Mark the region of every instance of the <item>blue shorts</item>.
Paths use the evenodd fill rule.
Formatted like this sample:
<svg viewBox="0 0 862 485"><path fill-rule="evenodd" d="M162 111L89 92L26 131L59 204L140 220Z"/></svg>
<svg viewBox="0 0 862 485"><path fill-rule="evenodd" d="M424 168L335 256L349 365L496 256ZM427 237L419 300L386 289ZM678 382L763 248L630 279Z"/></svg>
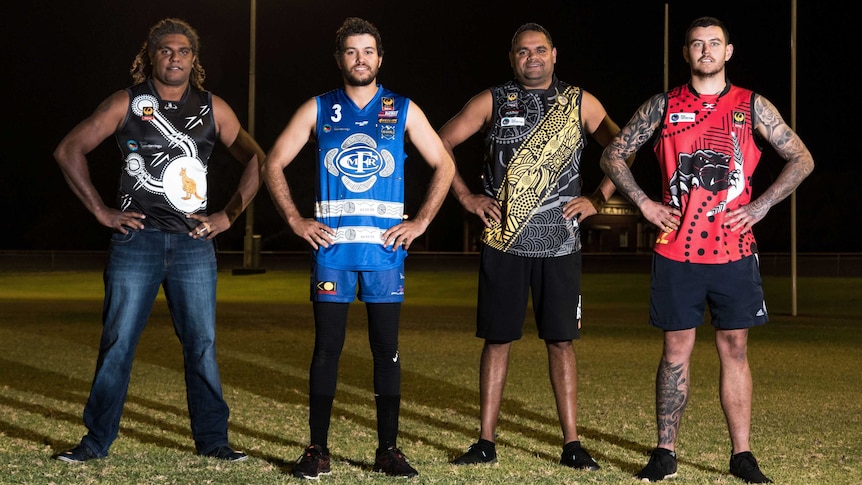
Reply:
<svg viewBox="0 0 862 485"><path fill-rule="evenodd" d="M563 341L580 338L581 310L581 252L565 256L541 258L522 257L506 253L483 246L481 253L478 293L477 337L493 341L506 342L520 339L531 295L539 339Z"/></svg>
<svg viewBox="0 0 862 485"><path fill-rule="evenodd" d="M324 302L347 303L353 302L358 296L359 300L368 303L398 303L404 301L404 262L392 269L377 271L358 271L334 269L318 265L313 263L311 272L310 299L314 302Z"/></svg>
<svg viewBox="0 0 862 485"><path fill-rule="evenodd" d="M674 261L654 253L652 266L650 308L650 321L652 325L667 331L692 329L704 322L705 308L708 303L712 326L718 329L727 330L748 328L766 323L768 319L757 255L749 256L737 261L721 264L699 264Z"/></svg>

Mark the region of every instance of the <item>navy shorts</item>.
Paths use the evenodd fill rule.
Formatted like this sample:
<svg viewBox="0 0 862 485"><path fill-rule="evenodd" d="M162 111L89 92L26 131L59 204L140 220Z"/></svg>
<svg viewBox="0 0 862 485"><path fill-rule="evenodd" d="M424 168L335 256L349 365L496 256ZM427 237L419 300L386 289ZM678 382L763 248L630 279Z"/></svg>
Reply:
<svg viewBox="0 0 862 485"><path fill-rule="evenodd" d="M392 269L376 271L360 271L333 269L313 263L311 273L310 300L316 302L351 303L358 297L360 301L368 303L399 303L404 301L404 262Z"/></svg>
<svg viewBox="0 0 862 485"><path fill-rule="evenodd" d="M539 338L546 340L566 341L580 338L581 304L581 252L565 256L542 258L522 257L505 253L485 246L481 252L478 292L477 337L488 340L506 342L521 339L530 294L532 295L533 307Z"/></svg>
<svg viewBox="0 0 862 485"><path fill-rule="evenodd" d="M654 326L669 331L695 328L704 322L705 308L708 303L712 325L717 329L728 330L748 328L766 323L768 319L757 255L749 256L737 261L721 264L698 264L674 261L654 253L652 266L650 308L650 323Z"/></svg>

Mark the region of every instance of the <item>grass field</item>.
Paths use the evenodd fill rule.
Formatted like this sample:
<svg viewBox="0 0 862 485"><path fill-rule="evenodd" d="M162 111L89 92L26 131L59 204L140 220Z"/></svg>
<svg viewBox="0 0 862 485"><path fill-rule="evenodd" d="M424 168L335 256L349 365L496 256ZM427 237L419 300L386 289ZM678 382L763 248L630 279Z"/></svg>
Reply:
<svg viewBox="0 0 862 485"><path fill-rule="evenodd" d="M289 473L307 440L307 373L313 338L311 307L307 300L307 271L297 270L241 276L219 273L218 348L225 395L231 409L231 443L252 455L245 463L225 463L195 455L189 429L180 351L163 299L158 300L139 346L120 434L106 459L74 466L49 459L51 455L76 444L85 431L80 419L95 364L100 328L102 288L100 271L0 274L0 483L53 484L87 483L122 484L298 483ZM561 438L547 374L547 358L529 317L525 338L514 345L498 436L499 465L455 468L447 463L478 437L478 361L482 342L474 336L475 272L468 267L443 271L423 270L408 272L406 301L402 313L403 401L399 444L421 475L409 483L467 484L480 483L636 483L632 475L643 466L655 441L653 380L661 346L661 333L647 325L648 274L584 274L584 336L575 344L579 365L579 428L583 443L603 467L599 472L578 472L558 466ZM862 472L862 278L800 278L798 316L791 316L790 281L786 278L764 278L772 322L750 333L750 358L755 381L752 445L766 475L783 484L861 484ZM343 355L330 440L334 472L321 483L392 482L370 470L376 441L370 358L362 305L352 305L347 342ZM718 365L710 326L701 328L693 360L691 397L678 444L680 471L673 483L727 484L742 483L727 473L730 446L717 395Z"/></svg>

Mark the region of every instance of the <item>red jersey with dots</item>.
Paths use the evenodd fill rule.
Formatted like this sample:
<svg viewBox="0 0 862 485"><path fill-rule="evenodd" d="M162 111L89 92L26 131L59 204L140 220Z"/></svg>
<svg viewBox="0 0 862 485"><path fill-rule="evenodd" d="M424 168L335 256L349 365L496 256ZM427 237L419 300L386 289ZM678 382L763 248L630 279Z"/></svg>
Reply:
<svg viewBox="0 0 862 485"><path fill-rule="evenodd" d="M751 198L751 178L763 152L754 137L751 115L752 91L728 84L724 92L716 95L699 94L689 85L680 86L668 92L664 122L654 148L661 167L664 203L679 209L682 215L678 230L668 233L661 232L656 240L655 252L674 261L708 264L719 264L739 260L757 252L755 239L751 230L741 233L732 231L723 224L728 211L749 203Z"/></svg>

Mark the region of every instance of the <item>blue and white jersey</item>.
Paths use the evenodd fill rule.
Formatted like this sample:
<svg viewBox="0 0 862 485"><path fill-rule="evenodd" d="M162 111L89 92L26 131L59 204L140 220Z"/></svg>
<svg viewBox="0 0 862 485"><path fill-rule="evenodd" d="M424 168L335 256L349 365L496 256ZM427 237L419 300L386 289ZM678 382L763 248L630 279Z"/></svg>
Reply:
<svg viewBox="0 0 862 485"><path fill-rule="evenodd" d="M407 113L410 100L380 86L374 98L361 110L349 97L342 88L317 96L318 114L316 129L318 156L318 186L316 192L315 218L337 232L333 244L328 248L321 247L315 252L316 264L335 269L362 271L391 269L401 264L407 253L403 248L384 247L382 236L384 231L402 221L404 213L404 192L405 132Z"/></svg>

